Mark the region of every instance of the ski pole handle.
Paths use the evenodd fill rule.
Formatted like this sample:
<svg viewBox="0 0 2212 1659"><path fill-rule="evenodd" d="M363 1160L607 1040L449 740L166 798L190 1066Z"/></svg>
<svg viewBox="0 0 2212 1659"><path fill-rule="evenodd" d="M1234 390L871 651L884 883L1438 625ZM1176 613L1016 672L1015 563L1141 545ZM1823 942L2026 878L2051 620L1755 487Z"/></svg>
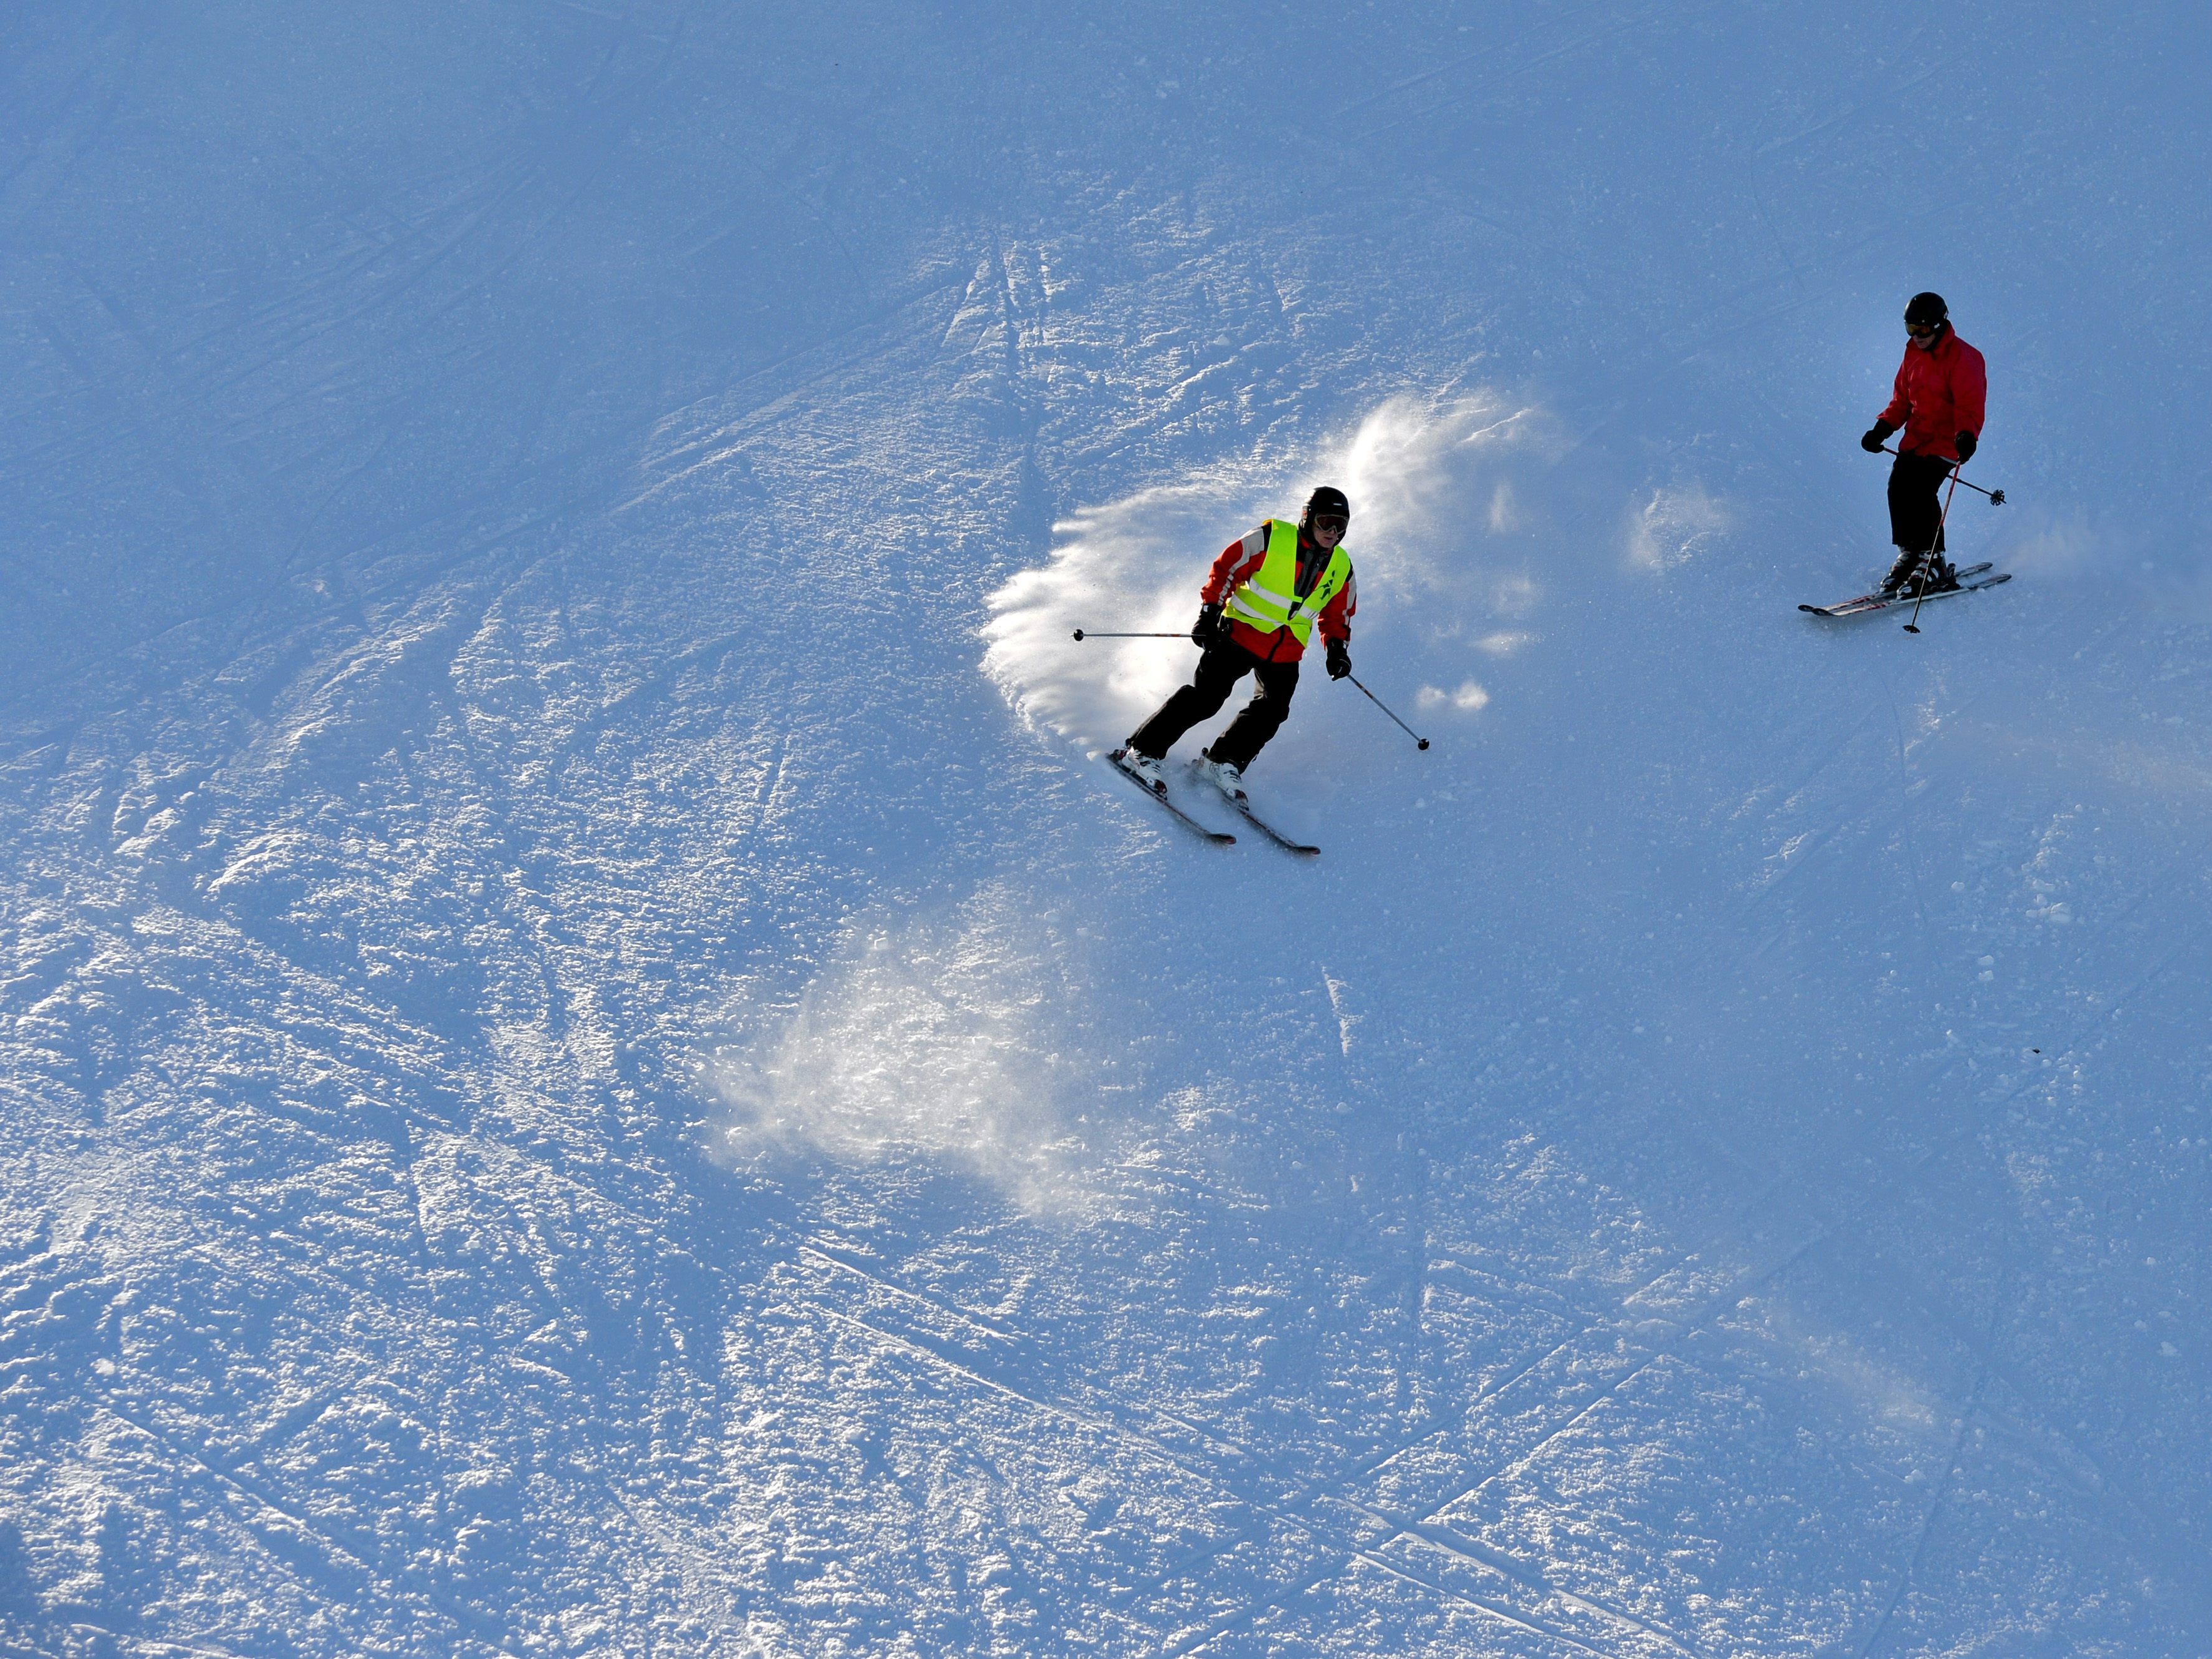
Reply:
<svg viewBox="0 0 2212 1659"><path fill-rule="evenodd" d="M1419 736L1354 676L1347 674L1346 678L1410 737L1415 738L1418 749L1426 750L1430 746L1429 739Z"/></svg>
<svg viewBox="0 0 2212 1659"><path fill-rule="evenodd" d="M2001 489L1992 490L1960 477L1957 470L1963 463L1954 464L1952 475L1954 483L1960 483L1989 497L1992 506L2000 506L2005 503L2005 491ZM1881 453L1898 456L1900 452L1884 445Z"/></svg>
<svg viewBox="0 0 2212 1659"><path fill-rule="evenodd" d="M1078 629L1073 631L1073 638L1078 641L1091 639L1139 638L1189 639L1188 633L1159 632L1098 632Z"/></svg>

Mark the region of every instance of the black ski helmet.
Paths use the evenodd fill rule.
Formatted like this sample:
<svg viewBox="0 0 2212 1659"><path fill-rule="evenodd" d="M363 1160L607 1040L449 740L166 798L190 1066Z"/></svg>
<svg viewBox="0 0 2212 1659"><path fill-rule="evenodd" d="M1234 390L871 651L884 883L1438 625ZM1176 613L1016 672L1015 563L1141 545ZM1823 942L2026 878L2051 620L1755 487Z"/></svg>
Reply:
<svg viewBox="0 0 2212 1659"><path fill-rule="evenodd" d="M1948 307L1942 295L1931 291L1923 291L1913 296L1908 303L1904 314L1904 321L1910 325L1938 325L1948 319Z"/></svg>
<svg viewBox="0 0 2212 1659"><path fill-rule="evenodd" d="M1348 522L1351 511L1348 500L1342 491L1332 486L1322 485L1312 491L1306 503L1301 522L1301 527L1310 529L1317 516L1335 516Z"/></svg>

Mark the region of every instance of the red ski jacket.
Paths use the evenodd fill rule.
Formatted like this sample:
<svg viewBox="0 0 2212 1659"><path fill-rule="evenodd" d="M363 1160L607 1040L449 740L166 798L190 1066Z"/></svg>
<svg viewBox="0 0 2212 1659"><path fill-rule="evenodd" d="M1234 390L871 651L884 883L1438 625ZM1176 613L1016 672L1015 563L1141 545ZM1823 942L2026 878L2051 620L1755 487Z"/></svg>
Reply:
<svg viewBox="0 0 2212 1659"><path fill-rule="evenodd" d="M1946 325L1940 342L1925 351L1909 342L1893 383L1893 398L1881 416L1882 422L1903 431L1898 447L1901 453L1922 453L1956 462L1955 436L1960 431L1972 432L1978 440L1984 419L1986 379L1984 356Z"/></svg>
<svg viewBox="0 0 2212 1659"><path fill-rule="evenodd" d="M1201 603L1206 605L1221 605L1245 576L1257 570L1266 556L1268 527L1265 523L1230 545L1218 556L1201 591ZM1264 632L1230 617L1229 634L1242 647L1265 662L1294 662L1301 659L1304 648L1289 628ZM1350 639L1349 622L1357 610L1356 577L1348 576L1345 586L1314 619L1323 641ZM1331 557L1301 532L1298 543L1298 595L1304 595L1320 577Z"/></svg>

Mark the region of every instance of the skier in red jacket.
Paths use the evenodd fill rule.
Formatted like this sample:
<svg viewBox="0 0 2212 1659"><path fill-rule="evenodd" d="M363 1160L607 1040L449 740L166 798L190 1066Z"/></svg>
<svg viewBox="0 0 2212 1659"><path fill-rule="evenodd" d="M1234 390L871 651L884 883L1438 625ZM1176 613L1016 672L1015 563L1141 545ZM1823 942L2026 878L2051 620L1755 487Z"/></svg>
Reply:
<svg viewBox="0 0 2212 1659"><path fill-rule="evenodd" d="M1223 550L1201 590L1201 611L1190 635L1203 652L1190 684L1178 690L1113 755L1117 763L1158 792L1166 788L1159 762L1189 728L1217 714L1244 673L1255 673L1257 689L1252 700L1206 751L1200 766L1227 794L1242 799L1242 773L1281 726L1297 682L1300 660L1313 631L1319 631L1332 679L1351 673L1348 643L1357 598L1348 550L1340 545L1351 514L1343 492L1326 485L1313 489L1297 525L1271 519Z"/></svg>
<svg viewBox="0 0 2212 1659"><path fill-rule="evenodd" d="M1929 562L1924 591L1941 591L1958 585L1945 559L1939 491L1944 480L1974 454L1984 419L1986 375L1983 354L1958 337L1948 319L1946 301L1937 294L1924 291L1911 298L1904 316L1910 340L1894 380L1893 399L1860 442L1869 453L1881 453L1889 435L1903 428L1887 491L1897 559L1881 586L1885 595L1907 590L1925 557Z"/></svg>

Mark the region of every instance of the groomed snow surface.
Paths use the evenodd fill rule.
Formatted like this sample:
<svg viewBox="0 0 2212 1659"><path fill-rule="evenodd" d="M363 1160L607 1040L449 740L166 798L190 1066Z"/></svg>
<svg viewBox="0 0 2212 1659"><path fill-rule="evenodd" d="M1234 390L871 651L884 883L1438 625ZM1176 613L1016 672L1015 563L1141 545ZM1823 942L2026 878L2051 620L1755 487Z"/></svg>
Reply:
<svg viewBox="0 0 2212 1659"><path fill-rule="evenodd" d="M42 1655L2181 1656L2212 1654L2212 957L2207 118L2203 8L1753 3L728 7L656 0L32 4L0 17L0 1652ZM1316 672L1250 787L1321 858L1190 836L1095 758L1191 665L1185 643L1072 641L1072 630L1187 627L1205 562L1321 480L1352 496L1357 670L1433 747ZM1990 422L1953 548L2018 573L2002 590L1844 626L1801 617L1884 568L1883 465L1856 450L1903 347L1902 301L1932 286L1990 362Z"/></svg>

